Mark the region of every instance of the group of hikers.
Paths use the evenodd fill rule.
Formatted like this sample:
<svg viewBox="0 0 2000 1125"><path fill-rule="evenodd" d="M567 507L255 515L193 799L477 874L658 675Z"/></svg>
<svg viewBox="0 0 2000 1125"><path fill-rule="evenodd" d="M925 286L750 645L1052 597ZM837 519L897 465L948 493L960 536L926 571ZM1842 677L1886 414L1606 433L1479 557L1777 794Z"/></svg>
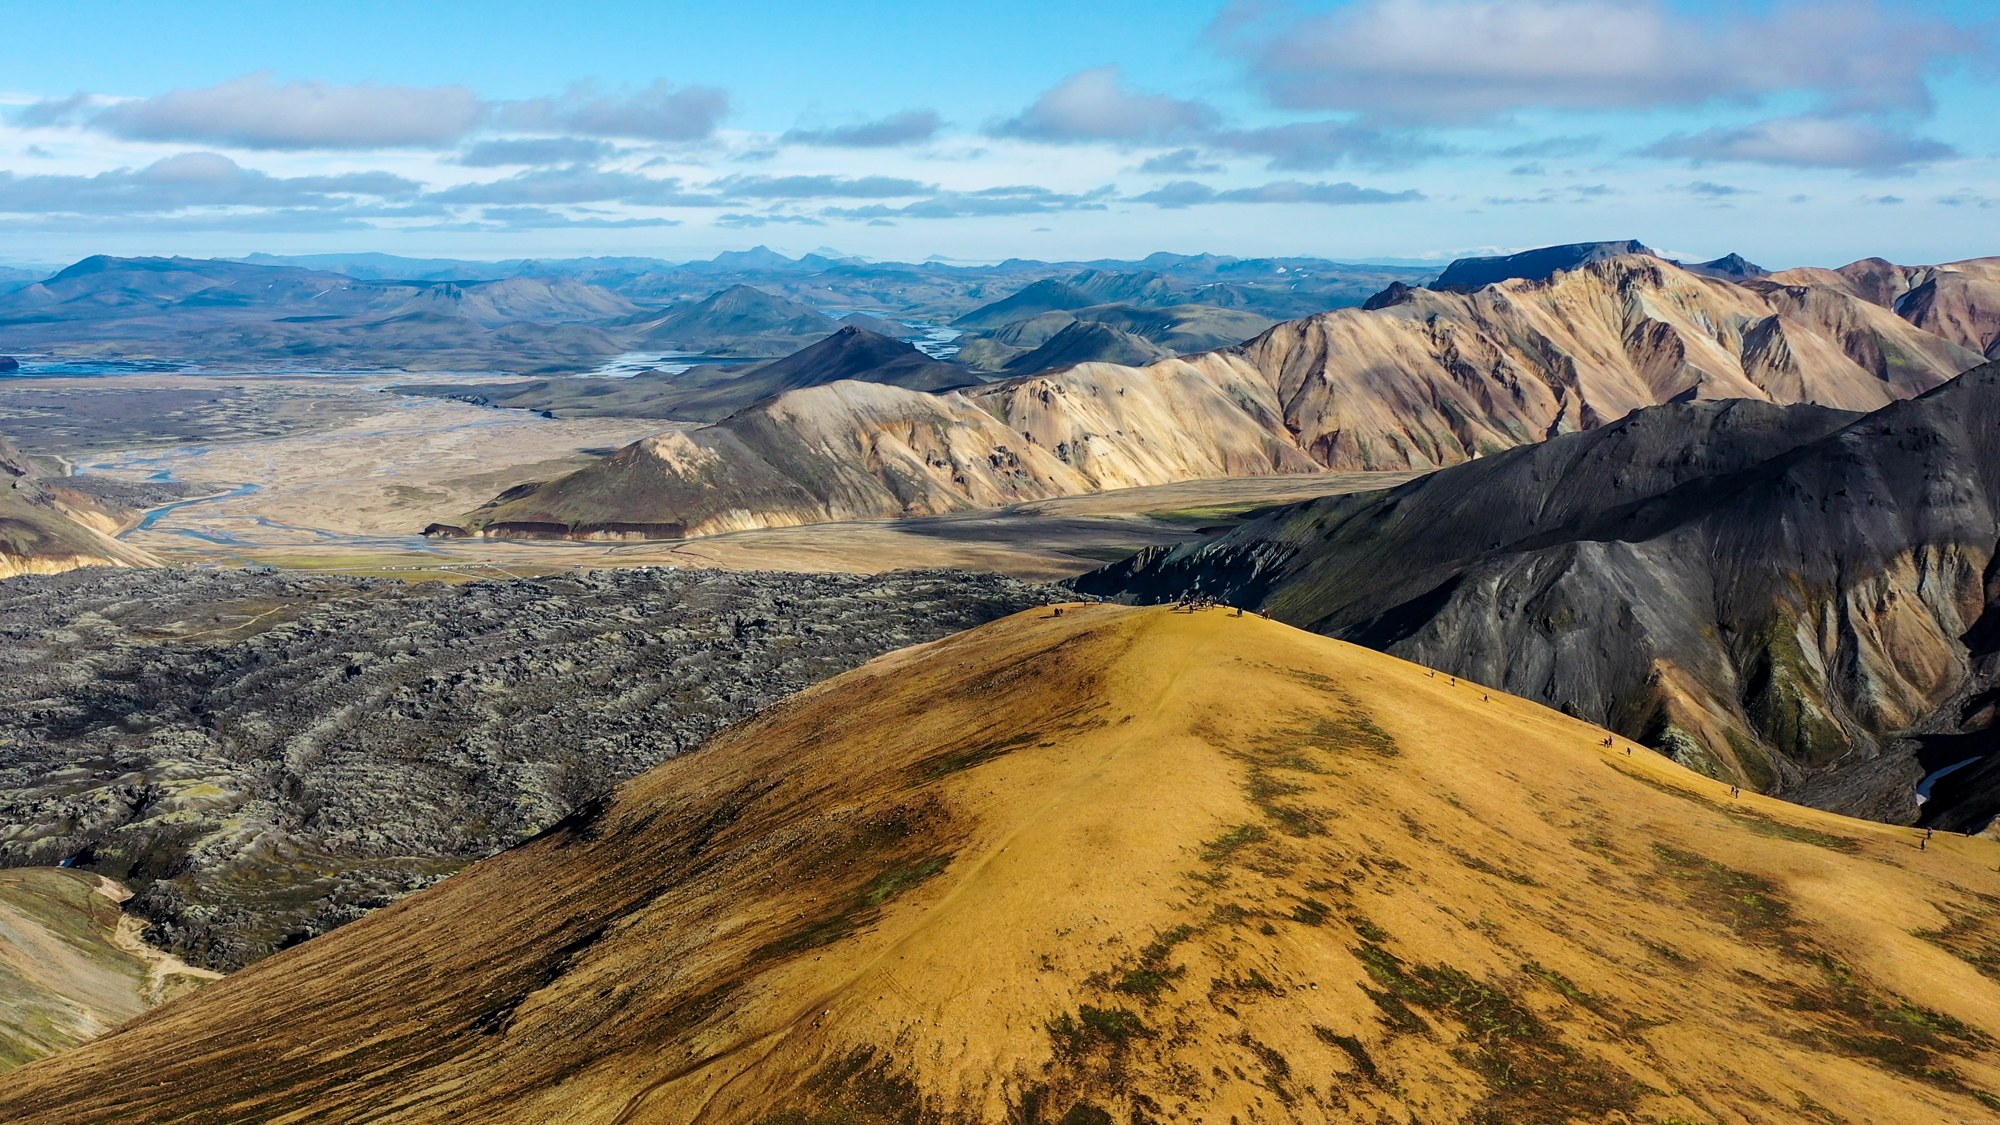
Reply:
<svg viewBox="0 0 2000 1125"><path fill-rule="evenodd" d="M1174 602L1173 607L1175 611L1193 612L1197 610L1220 608L1234 609L1233 616L1242 617L1245 611L1241 606L1232 607L1216 598L1205 596L1183 595ZM1255 611L1257 616L1268 618L1268 614L1262 611Z"/></svg>

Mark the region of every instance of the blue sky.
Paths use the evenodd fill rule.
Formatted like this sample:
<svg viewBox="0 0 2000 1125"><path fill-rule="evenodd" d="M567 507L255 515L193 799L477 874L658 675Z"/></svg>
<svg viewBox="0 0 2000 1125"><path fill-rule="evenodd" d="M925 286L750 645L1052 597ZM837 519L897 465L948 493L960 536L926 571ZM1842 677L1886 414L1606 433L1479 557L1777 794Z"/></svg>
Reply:
<svg viewBox="0 0 2000 1125"><path fill-rule="evenodd" d="M93 252L220 254L362 250L485 258L631 253L684 259L764 243L797 252L822 246L883 259L1138 256L1151 251L1429 258L1585 239L1638 237L1666 251L1708 257L1734 250L1769 265L1838 264L1869 253L1919 263L2000 252L2000 55L1992 3L1826 0L1724 5L1645 0L1368 0L1297 4L1091 3L373 4L4 3L9 65L0 76L0 261L59 262Z"/></svg>

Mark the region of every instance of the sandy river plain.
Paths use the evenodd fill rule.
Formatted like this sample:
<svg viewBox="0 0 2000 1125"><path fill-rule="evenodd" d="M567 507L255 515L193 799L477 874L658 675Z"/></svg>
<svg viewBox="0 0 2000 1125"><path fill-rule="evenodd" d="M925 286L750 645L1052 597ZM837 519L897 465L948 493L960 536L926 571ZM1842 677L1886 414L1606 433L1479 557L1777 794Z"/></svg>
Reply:
<svg viewBox="0 0 2000 1125"><path fill-rule="evenodd" d="M1149 545L1186 541L1228 526L1252 509L1313 497L1390 486L1414 474L1362 474L1197 481L1037 502L1004 509L890 521L849 522L743 532L691 540L612 543L424 539L423 526L460 515L515 484L550 479L675 423L638 419L564 419L393 393L391 385L463 375L146 373L130 375L0 381L0 427L33 455L83 474L204 483L216 493L151 511L122 538L174 563L263 566L451 580L611 566L668 565L752 569L869 572L900 568L955 566L1047 580L1073 576Z"/></svg>

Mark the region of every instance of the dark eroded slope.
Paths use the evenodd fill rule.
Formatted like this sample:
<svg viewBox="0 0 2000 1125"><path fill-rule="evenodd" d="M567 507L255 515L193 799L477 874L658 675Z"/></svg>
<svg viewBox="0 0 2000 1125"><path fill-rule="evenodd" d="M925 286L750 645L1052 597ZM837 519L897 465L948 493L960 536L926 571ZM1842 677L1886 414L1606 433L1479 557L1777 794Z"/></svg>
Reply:
<svg viewBox="0 0 2000 1125"><path fill-rule="evenodd" d="M1321 501L1284 510L1203 546L1149 553L1079 580L1082 590L1148 599L1198 592L1268 609L1276 616L1534 697L1652 743L1698 769L1802 800L1897 821L1916 817L1915 784L1929 770L1991 753L2000 585L1993 566L2000 532L2000 365L1986 365L1923 397L1889 406L1831 434L1838 413L1747 404L1645 410L1601 433L1572 435L1435 474L1384 493ZM1992 816L1993 793L1978 798L1969 767L1924 810L1933 822L1959 828Z"/></svg>

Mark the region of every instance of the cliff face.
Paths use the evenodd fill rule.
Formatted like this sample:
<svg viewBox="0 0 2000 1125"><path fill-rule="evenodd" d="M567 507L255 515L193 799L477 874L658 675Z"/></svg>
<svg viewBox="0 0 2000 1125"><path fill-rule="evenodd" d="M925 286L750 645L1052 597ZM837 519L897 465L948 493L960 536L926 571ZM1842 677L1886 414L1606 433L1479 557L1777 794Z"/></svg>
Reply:
<svg viewBox="0 0 2000 1125"><path fill-rule="evenodd" d="M1986 365L1916 400L1896 403L1856 420L1832 411L1751 404L1659 408L1611 426L1441 472L1389 491L1297 505L1203 545L1144 555L1077 580L1087 592L1151 599L1204 593L1539 699L1660 747L1698 770L1805 801L1894 821L1916 818L1915 783L1925 772L1991 751L2000 614L2000 365ZM1975 771L1935 795L1925 814L1957 826L1992 801L1967 787Z"/></svg>
<svg viewBox="0 0 2000 1125"><path fill-rule="evenodd" d="M1546 279L1509 279L1467 294L1393 288L1362 309L1348 309L1281 324L1242 345L1137 367L1090 363L946 395L822 387L786 394L685 438L703 457L659 456L672 442L636 445L605 464L495 503L461 521L466 529L485 533L575 535L615 524L647 524L663 535L936 512L1027 498L1225 475L1440 467L1610 422L1646 405L1738 398L1866 411L1934 387L1982 360L1975 351L1925 331L1854 292L1851 281L1756 280L1742 285L1697 275L1646 254L1596 260Z"/></svg>

